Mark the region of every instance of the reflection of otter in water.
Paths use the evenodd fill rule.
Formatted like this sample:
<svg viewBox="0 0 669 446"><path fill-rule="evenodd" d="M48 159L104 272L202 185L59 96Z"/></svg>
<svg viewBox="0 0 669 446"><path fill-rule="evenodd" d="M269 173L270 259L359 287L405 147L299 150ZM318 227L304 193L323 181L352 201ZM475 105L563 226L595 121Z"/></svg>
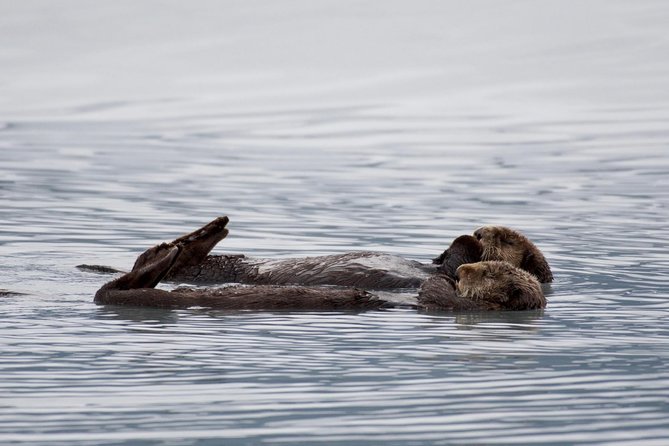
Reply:
<svg viewBox="0 0 669 446"><path fill-rule="evenodd" d="M99 304L108 304L174 308L186 308L196 306L225 309L266 309L321 310L354 309L358 310L393 306L369 292L354 288L335 288L308 286L259 285L245 286L231 286L215 289L189 289L179 288L171 292L153 289L174 267L183 268L199 265L216 243L227 235L227 216L215 220L202 228L170 243L164 243L151 248L139 256L132 271L106 284L96 293L95 302ZM531 275L503 262L485 262L471 263L460 266L462 262L480 255L480 246L472 241L470 236L457 238L444 254L446 267L425 282L418 298L418 306L430 310L489 310L542 308L545 304L541 290L534 287L536 280ZM455 268L455 283L447 274Z"/></svg>
<svg viewBox="0 0 669 446"><path fill-rule="evenodd" d="M553 276L547 261L541 251L528 239L518 232L509 228L500 226L485 226L478 229L474 232L474 236L479 240L483 248L481 260L496 260L505 261L513 265L531 273L542 283L548 283L553 281Z"/></svg>

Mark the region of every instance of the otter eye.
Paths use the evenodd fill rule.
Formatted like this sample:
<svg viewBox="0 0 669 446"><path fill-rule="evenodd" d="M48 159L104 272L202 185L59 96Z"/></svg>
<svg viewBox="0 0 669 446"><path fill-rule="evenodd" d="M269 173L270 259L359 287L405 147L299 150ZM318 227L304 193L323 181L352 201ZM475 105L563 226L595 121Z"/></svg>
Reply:
<svg viewBox="0 0 669 446"><path fill-rule="evenodd" d="M502 241L504 244L511 245L515 244L515 241L514 240L506 239L502 239Z"/></svg>

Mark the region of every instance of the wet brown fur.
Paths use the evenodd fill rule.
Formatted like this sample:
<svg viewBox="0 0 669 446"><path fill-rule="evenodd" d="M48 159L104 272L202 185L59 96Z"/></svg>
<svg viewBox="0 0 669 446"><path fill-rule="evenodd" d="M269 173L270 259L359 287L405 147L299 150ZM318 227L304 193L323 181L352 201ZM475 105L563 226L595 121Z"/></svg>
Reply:
<svg viewBox="0 0 669 446"><path fill-rule="evenodd" d="M200 263L183 268L174 268L166 279L196 283L228 283L235 282L248 284L303 285L311 286L324 285L352 286L368 289L418 288L421 284L435 268L421 263L386 254L362 251L331 255L274 260L249 258L243 255L218 255L208 256ZM394 262L403 264L405 272L394 271L390 264ZM374 261L379 266L371 266L364 264L368 259Z"/></svg>
<svg viewBox="0 0 669 446"><path fill-rule="evenodd" d="M130 272L104 285L95 295L95 303L165 308L178 308L201 307L235 310L359 310L392 306L371 293L355 288L267 285L235 286L213 289L191 289L179 288L170 292L153 288L176 267L188 269L200 265L214 246L227 235L227 217L221 217L200 229L170 242L154 246L141 254ZM522 310L545 307L546 302L538 282L532 275L504 262L494 261L460 264L465 261L480 257L483 247L469 235L457 238L442 256L445 267L423 283L418 299L419 308L431 310Z"/></svg>
<svg viewBox="0 0 669 446"><path fill-rule="evenodd" d="M256 285L248 286L238 285L214 289L195 289L179 288L172 291L168 291L151 288L143 288L128 290L108 290L100 291L96 294L95 303L100 304L123 305L142 307L182 309L194 307L203 307L217 309L234 310L361 310L383 308L389 304L372 294L356 288L334 289L311 287L268 285Z"/></svg>
<svg viewBox="0 0 669 446"><path fill-rule="evenodd" d="M540 283L535 276L504 261L484 261L471 264L466 264L459 267L457 271L458 280L456 284L456 289L459 295L491 306L487 309L521 310L543 308L547 305Z"/></svg>
<svg viewBox="0 0 669 446"><path fill-rule="evenodd" d="M448 311L459 310L523 310L540 309L546 307L546 301L540 284L534 276L504 261L484 261L475 263L465 264L459 267L456 272L457 280L453 280L445 274L436 274L426 281L421 288L418 299L419 305L428 310L444 310Z"/></svg>
<svg viewBox="0 0 669 446"><path fill-rule="evenodd" d="M483 253L483 248L479 241L474 237L469 235L461 235L454 240L449 247L438 257L432 262L439 265L438 269L453 278L458 267L463 264L476 262L480 261Z"/></svg>
<svg viewBox="0 0 669 446"><path fill-rule="evenodd" d="M223 217L192 233L168 243L164 243L150 248L139 256L130 272L102 286L95 296L94 302L98 304L106 304L164 308L176 308L203 307L232 310L358 310L383 307L389 305L374 295L356 288L337 289L329 288L269 285L241 286L233 286L216 289L191 289L179 288L170 292L153 288L176 266L199 264L217 242L226 236L227 217Z"/></svg>
<svg viewBox="0 0 669 446"><path fill-rule="evenodd" d="M553 275L546 259L543 254L530 240L520 233L512 229L501 226L485 226L478 229L474 232L474 236L480 241L483 249L481 260L496 260L505 261L532 274L542 283L548 283L553 281Z"/></svg>
<svg viewBox="0 0 669 446"><path fill-rule="evenodd" d="M426 280L420 288L418 298L418 304L419 308L430 311L471 311L483 309L481 305L471 299L462 297L457 292L455 286L455 281L445 273L436 273Z"/></svg>

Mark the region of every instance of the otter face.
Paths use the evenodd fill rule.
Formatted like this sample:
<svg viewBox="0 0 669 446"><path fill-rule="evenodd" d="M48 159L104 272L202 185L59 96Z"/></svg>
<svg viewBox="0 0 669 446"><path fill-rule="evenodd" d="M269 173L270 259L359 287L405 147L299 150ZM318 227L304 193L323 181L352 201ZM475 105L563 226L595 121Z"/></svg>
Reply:
<svg viewBox="0 0 669 446"><path fill-rule="evenodd" d="M512 229L501 226L485 226L476 230L474 233L475 238L481 243L483 250L481 260L494 260L505 261L530 273L536 276L540 282L552 282L553 278L550 268L545 258L539 249L528 239L520 233Z"/></svg>
<svg viewBox="0 0 669 446"><path fill-rule="evenodd" d="M461 296L475 299L486 294L491 290L498 286L498 280L500 277L499 271L494 271L487 262L478 262L461 265L457 268L455 276L456 278L456 289Z"/></svg>
<svg viewBox="0 0 669 446"><path fill-rule="evenodd" d="M485 261L462 265L456 270L456 289L459 295L480 302L484 302L492 309L522 310L544 308L546 303L541 286L536 277L504 261Z"/></svg>
<svg viewBox="0 0 669 446"><path fill-rule="evenodd" d="M474 232L474 236L481 244L483 248L482 260L501 260L506 261L515 266L520 266L526 249L527 239L519 233L509 228L498 226L485 226L478 229Z"/></svg>

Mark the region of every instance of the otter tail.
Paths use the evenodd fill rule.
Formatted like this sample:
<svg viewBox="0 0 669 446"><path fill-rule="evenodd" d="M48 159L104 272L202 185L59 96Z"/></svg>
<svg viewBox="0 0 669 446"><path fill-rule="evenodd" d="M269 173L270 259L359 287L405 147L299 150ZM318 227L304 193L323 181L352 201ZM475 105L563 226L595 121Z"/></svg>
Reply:
<svg viewBox="0 0 669 446"><path fill-rule="evenodd" d="M97 265L81 264L76 266L76 268L82 271L87 272L103 274L107 274L126 273L127 271L120 270L109 266L101 265Z"/></svg>

